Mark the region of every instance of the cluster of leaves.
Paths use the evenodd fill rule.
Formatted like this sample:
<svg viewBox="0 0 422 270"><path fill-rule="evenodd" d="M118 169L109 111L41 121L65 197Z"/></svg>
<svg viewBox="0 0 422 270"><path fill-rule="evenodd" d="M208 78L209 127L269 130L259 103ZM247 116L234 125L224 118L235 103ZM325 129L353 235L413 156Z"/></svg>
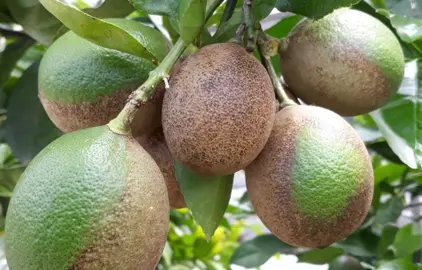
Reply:
<svg viewBox="0 0 422 270"><path fill-rule="evenodd" d="M420 99L422 91L422 6L411 1L385 0L329 0L325 1L309 0L254 0L252 11L255 20L265 20L274 8L284 13L275 24L265 31L274 38L283 38L304 16L317 19L337 8L347 6L367 12L387 25L399 38L407 60L405 80L399 92L389 104L377 111L350 120L360 133L372 155L375 174L375 193L371 210L364 224L350 237L325 249L296 249L280 241L272 235L264 234L240 244L238 240L246 225L245 219L254 213L245 195L240 206L228 205L232 186L232 175L211 181L186 170L176 163L176 173L193 216L185 210L171 212L171 222L168 240L159 269L227 269L233 264L249 267L258 267L277 253L296 254L301 262L324 264L343 254L348 254L358 258L367 269L416 269L421 258L422 236L419 213L398 223L414 204L405 205L422 194L422 143L422 112ZM46 48L58 37L70 29L82 37L102 46L157 61L147 46L122 29L101 19L112 17L128 17L156 27L148 15L161 15L164 27L174 43L180 38L186 45L193 40L196 46L227 41L233 37L242 20L241 0L218 1L214 0L107 0L97 8L90 7L78 0L74 7L57 0L0 0L0 141L0 200L3 214L0 223L2 229L9 198L18 179L25 167L41 149L61 134L48 118L37 97L37 76L38 64ZM205 11L212 4L218 8L208 17ZM273 63L277 69L278 62L275 56Z"/></svg>

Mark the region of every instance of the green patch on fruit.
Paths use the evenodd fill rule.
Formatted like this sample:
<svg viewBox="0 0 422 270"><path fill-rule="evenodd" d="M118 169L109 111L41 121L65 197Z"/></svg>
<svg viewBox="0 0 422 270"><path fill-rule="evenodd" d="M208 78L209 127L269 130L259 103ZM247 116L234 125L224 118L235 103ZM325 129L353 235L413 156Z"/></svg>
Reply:
<svg viewBox="0 0 422 270"><path fill-rule="evenodd" d="M309 128L303 128L296 139L296 150L293 159L291 178L292 187L291 195L295 202L297 209L309 219L316 220L330 220L334 222L341 216L348 205L350 200L356 193L365 180L365 160L359 152L345 142L335 140L335 135L331 136L317 132L313 129Z"/></svg>
<svg viewBox="0 0 422 270"><path fill-rule="evenodd" d="M17 269L25 269L29 264L35 269L42 269L48 264L48 269L69 269L88 248L93 248L95 233L107 226L111 229L116 221L103 218L116 207L126 191L125 180L128 174L128 166L126 161L125 140L111 132L108 128L102 126L64 135L49 145L33 160L25 171L18 184L11 202L6 223L6 254L9 262Z"/></svg>

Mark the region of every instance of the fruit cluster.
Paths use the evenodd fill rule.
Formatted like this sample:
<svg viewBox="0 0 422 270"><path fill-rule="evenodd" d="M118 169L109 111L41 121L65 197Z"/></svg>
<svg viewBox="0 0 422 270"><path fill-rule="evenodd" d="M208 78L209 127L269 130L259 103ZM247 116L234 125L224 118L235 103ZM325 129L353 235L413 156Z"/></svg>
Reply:
<svg viewBox="0 0 422 270"><path fill-rule="evenodd" d="M389 29L369 15L349 9L340 9L318 21L304 19L280 45L280 67L286 86L302 103L278 108L272 80L264 66L241 46L235 43L214 44L203 47L177 64L170 74L169 89L158 86L153 96L139 108L132 124L132 136L114 133L107 125L122 109L129 94L146 79L156 65L148 60L98 46L69 32L57 40L47 51L39 68L39 96L50 118L65 134L45 148L30 164L20 179L10 204L6 224L6 256L11 269L154 269L161 255L166 239L170 208L187 207L174 174L174 161L201 175L228 175L244 169L249 196L258 216L274 235L293 246L323 248L351 234L363 221L371 204L373 189L373 171L370 157L363 142L350 124L341 117L366 113L385 104L397 90L403 77L404 61L400 45ZM157 60L171 48L160 33L141 24L114 19L113 22L127 31L141 32L157 41L155 48Z"/></svg>

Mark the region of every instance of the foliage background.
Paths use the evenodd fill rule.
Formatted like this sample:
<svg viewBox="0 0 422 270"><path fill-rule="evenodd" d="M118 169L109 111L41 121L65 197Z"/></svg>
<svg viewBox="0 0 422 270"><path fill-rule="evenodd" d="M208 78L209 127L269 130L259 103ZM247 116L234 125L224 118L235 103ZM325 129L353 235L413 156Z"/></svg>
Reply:
<svg viewBox="0 0 422 270"><path fill-rule="evenodd" d="M274 237L258 222L247 196L234 189L238 196L233 196L225 215L216 232L209 242L187 209L171 210L171 221L167 244L158 268L175 270L196 269L234 269L235 265L250 268L259 268L269 259L276 260L283 254L297 255L299 261L319 265L325 265L344 253L358 258L366 269L421 269L422 228L422 169L422 111L421 107L422 89L422 2L415 0L367 0L362 1L344 1L344 6L353 3L353 7L375 16L390 28L400 40L407 60L405 78L397 95L384 107L369 114L348 119L360 134L371 154L375 173L375 194L370 213L360 228L348 238L327 248L318 250L293 248ZM38 63L45 51L57 35L66 31L65 27L36 0L0 0L0 199L1 207L0 228L2 232L9 199L18 179L25 167L40 150L61 134L48 119L37 97L37 73ZM274 13L266 19L266 32L277 38L285 37L291 29L303 16L320 17L339 5L340 1L326 1L319 5L315 1L297 0L255 0L255 16L263 20L275 6L283 13ZM179 30L171 10L161 7L168 12L157 12L161 17L147 15L150 10L135 10L129 2L121 0L108 0L97 8L90 7L82 1L76 1L77 7L97 17L128 17L148 24L166 32L173 41L177 39ZM219 22L224 13L226 2L219 8L206 24L211 33L203 31L198 42L202 45L210 43L227 41L233 34L240 22L240 0L231 18L220 26ZM242 173L238 173L235 185L240 183L242 192ZM155 6L173 2L157 0ZM132 0L133 4L139 9L139 3L149 2ZM277 67L276 57L273 62Z"/></svg>

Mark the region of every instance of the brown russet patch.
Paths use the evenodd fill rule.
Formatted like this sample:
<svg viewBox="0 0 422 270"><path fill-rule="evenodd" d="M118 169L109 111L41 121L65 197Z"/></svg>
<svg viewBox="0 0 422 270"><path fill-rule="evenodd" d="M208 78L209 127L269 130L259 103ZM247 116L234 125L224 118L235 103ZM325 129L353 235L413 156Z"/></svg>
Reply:
<svg viewBox="0 0 422 270"><path fill-rule="evenodd" d="M163 250L167 238L169 219L169 205L167 192L163 177L157 165L147 152L141 147L135 139L126 137L126 144L127 160L129 169L126 181L126 190L119 201L115 202L111 210L103 214L99 223L93 224L94 230L93 235L94 241L89 245L70 268L75 270L90 269L116 269L139 270L155 269Z"/></svg>
<svg viewBox="0 0 422 270"><path fill-rule="evenodd" d="M230 43L224 43L205 46L182 62L178 71L170 80L170 88L166 92L163 104L163 129L169 149L175 158L188 168L199 173L226 175L244 168L257 156L264 146L271 131L275 112L275 98L272 83L265 69L258 60L246 52L244 48L236 44Z"/></svg>
<svg viewBox="0 0 422 270"><path fill-rule="evenodd" d="M186 207L186 203L176 178L175 173L174 160L169 150L163 134L162 127L160 127L155 130L153 134L148 136L144 136L136 138L143 148L150 154L157 164L163 174L166 183L169 199L170 207L177 209Z"/></svg>
<svg viewBox="0 0 422 270"><path fill-rule="evenodd" d="M246 168L246 180L249 196L258 216L271 232L283 241L294 246L302 247L319 248L325 247L348 236L361 224L366 215L371 204L373 191L373 171L371 161L364 144L350 125L340 117L332 113L318 116L318 108L304 105L289 106L277 113L272 133L265 147L256 160ZM337 139L344 141L346 145L351 145L360 153L366 164L363 174L362 185L357 188L350 198L348 205L340 216L332 220L326 219L311 219L300 212L292 195L294 185L291 178L291 174L295 157L297 138L304 126L317 125L323 121L332 124L332 128L326 132L334 132Z"/></svg>
<svg viewBox="0 0 422 270"><path fill-rule="evenodd" d="M61 130L66 133L90 127L105 125L111 120L116 117L123 108L130 94L135 88L131 88L118 91L109 96L100 96L97 102L93 103L86 102L78 103L61 103L47 99L43 94L42 88L39 93L40 99L49 117L56 126ZM165 90L164 86L161 84L157 88L154 94L147 103L142 104L132 124L132 133L138 135L150 132L161 124L161 112L162 102Z"/></svg>

